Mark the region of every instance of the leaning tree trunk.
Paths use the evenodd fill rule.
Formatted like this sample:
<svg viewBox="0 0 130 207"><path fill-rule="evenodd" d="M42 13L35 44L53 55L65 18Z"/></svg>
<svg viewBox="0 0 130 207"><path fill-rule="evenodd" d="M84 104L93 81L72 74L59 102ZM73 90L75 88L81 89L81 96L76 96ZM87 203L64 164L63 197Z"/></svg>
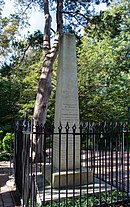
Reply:
<svg viewBox="0 0 130 207"><path fill-rule="evenodd" d="M54 42L52 48L50 45L50 39L51 21L51 17L49 11L49 2L48 0L44 0L44 10L45 20L44 37L43 41L44 55L43 67L39 81L38 88L38 90L35 103L33 117L33 121L34 126L39 125L44 125L46 121L47 111L49 99L52 89L52 78L53 64L56 58L58 50L58 46L59 38L62 32L62 23L63 25L62 16L63 0L58 0L57 3L57 33L56 31ZM38 142L37 151L38 157L40 153L41 155L41 146L43 146L43 141L42 137L34 137L33 140L33 160L36 155L36 142ZM33 130L36 130L35 126Z"/></svg>

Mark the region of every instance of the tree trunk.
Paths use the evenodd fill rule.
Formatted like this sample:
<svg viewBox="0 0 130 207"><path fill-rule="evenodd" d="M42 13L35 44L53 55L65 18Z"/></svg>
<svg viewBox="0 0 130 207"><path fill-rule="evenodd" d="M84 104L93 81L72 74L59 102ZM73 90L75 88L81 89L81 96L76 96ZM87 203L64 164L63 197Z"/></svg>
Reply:
<svg viewBox="0 0 130 207"><path fill-rule="evenodd" d="M35 103L33 118L36 125L38 123L39 125L42 124L44 125L46 121L47 110L48 106L48 101L51 94L52 88L52 84L51 82L52 78L53 64L55 59L57 55L58 40L59 36L57 33L57 37L55 39L52 49L48 51L49 52L45 55L44 60L42 72L39 81L38 90Z"/></svg>
<svg viewBox="0 0 130 207"><path fill-rule="evenodd" d="M38 90L35 103L33 117L34 123L34 132L36 129L35 125L44 125L46 121L47 111L48 106L49 98L51 94L52 88L52 78L53 64L56 58L58 50L58 46L59 38L62 33L62 26L63 24L62 17L63 1L59 0L57 2L57 30L52 48L51 49L50 43L50 39L51 21L51 17L49 11L49 2L48 0L44 0L44 7L45 23L43 44L44 48L44 56L43 67L39 81L38 88ZM36 142L38 143L37 150L37 154L41 154L41 146L43 146L43 144L44 140L40 137L38 138L34 137L33 140L33 160L36 154Z"/></svg>

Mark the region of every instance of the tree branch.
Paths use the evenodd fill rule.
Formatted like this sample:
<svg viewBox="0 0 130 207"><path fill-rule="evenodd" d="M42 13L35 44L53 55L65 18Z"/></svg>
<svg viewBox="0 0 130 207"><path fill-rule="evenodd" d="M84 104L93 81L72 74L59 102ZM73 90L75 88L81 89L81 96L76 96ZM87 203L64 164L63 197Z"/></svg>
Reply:
<svg viewBox="0 0 130 207"><path fill-rule="evenodd" d="M53 28L49 29L55 34L56 34L55 30Z"/></svg>
<svg viewBox="0 0 130 207"><path fill-rule="evenodd" d="M89 18L83 14L77 11L76 12L72 12L62 11L63 14L69 14L73 17L77 16L75 15L80 15L81 16L85 19L88 20Z"/></svg>
<svg viewBox="0 0 130 207"><path fill-rule="evenodd" d="M44 35L43 42L44 48L43 46L45 54L46 55L47 54L50 48L50 36L51 22L51 16L49 12L49 4L48 0L44 0L44 10L45 20Z"/></svg>
<svg viewBox="0 0 130 207"><path fill-rule="evenodd" d="M57 0L57 9L56 16L57 26L57 30L59 33L59 35L61 35L63 31L63 19L62 15L63 7L63 0Z"/></svg>

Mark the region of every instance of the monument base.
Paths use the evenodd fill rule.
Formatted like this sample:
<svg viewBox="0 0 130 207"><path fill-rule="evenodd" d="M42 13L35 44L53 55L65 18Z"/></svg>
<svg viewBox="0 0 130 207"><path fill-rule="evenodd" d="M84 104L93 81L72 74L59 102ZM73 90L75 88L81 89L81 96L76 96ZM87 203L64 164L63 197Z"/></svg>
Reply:
<svg viewBox="0 0 130 207"><path fill-rule="evenodd" d="M68 170L66 176L66 171L60 171L60 173L59 174L59 170L55 168L53 168L53 172L51 175L51 166L46 166L45 171L45 178L50 184L53 188L59 188L59 179L60 181L60 187L65 187L67 185L66 178L68 179L68 186L75 186L89 184L93 183L93 172L92 170L88 170L86 167L82 167L81 172L81 176L80 173L80 169L76 169L75 172L72 170Z"/></svg>

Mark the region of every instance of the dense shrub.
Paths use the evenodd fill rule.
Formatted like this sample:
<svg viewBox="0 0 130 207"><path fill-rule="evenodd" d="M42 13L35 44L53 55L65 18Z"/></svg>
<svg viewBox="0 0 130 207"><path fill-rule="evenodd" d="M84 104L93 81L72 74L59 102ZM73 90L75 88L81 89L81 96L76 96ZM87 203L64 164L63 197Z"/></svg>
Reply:
<svg viewBox="0 0 130 207"><path fill-rule="evenodd" d="M0 155L0 161L8 161L12 159L13 157L13 155L9 153L5 152L1 152Z"/></svg>
<svg viewBox="0 0 130 207"><path fill-rule="evenodd" d="M0 151L2 148L2 138L3 132L4 131L0 130Z"/></svg>
<svg viewBox="0 0 130 207"><path fill-rule="evenodd" d="M5 137L3 138L2 147L4 151L4 152L9 153L11 153L12 155L13 150L14 136L14 132L13 134L11 133L6 133Z"/></svg>
<svg viewBox="0 0 130 207"><path fill-rule="evenodd" d="M13 152L14 146L13 148L14 142L14 133L6 133L6 134L3 139L3 136L0 137L1 138L0 141L0 150L1 148L0 157L0 161L5 161L9 160L13 158ZM0 135L2 135L2 133L4 132L0 131Z"/></svg>

